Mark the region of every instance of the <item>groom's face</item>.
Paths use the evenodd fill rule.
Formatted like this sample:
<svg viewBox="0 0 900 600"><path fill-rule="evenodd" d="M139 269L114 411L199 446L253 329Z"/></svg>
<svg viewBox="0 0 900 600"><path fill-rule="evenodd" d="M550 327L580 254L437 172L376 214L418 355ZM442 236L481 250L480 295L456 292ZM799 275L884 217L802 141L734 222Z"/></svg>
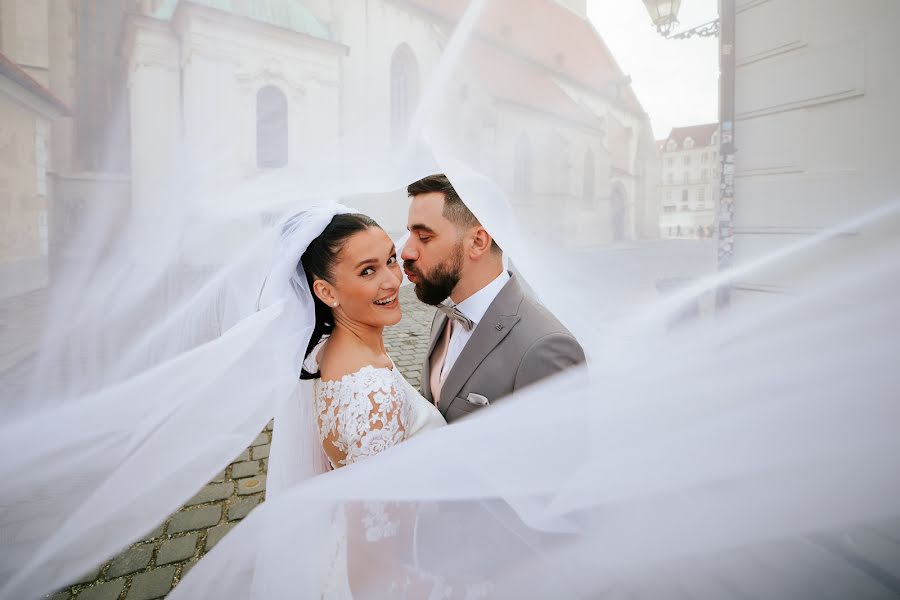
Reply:
<svg viewBox="0 0 900 600"><path fill-rule="evenodd" d="M449 296L460 280L464 263L463 246L457 227L443 215L444 201L444 194L440 192L430 192L414 196L411 200L408 218L409 239L402 251L401 256L407 278L414 284L417 297L423 302L433 305L439 304Z"/></svg>

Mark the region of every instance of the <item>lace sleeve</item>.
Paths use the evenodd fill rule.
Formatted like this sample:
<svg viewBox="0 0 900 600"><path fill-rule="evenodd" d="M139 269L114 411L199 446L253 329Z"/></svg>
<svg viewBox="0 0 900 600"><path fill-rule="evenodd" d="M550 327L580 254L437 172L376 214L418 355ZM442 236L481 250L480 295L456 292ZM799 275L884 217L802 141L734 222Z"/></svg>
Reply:
<svg viewBox="0 0 900 600"><path fill-rule="evenodd" d="M345 466L383 451L404 440L407 428L408 407L404 401L402 389L398 384L391 369L366 368L335 381L321 381L317 383L316 402L320 440L327 456L334 467Z"/></svg>

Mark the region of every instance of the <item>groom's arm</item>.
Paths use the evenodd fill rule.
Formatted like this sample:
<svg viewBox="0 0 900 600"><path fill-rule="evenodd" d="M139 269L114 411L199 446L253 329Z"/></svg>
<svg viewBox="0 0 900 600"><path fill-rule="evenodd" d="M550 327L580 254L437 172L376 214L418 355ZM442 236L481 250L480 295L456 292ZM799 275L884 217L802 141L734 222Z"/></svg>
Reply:
<svg viewBox="0 0 900 600"><path fill-rule="evenodd" d="M567 333L558 332L545 335L534 342L525 353L517 371L514 382L514 391L531 384L556 373L584 362L585 358L583 350L575 338Z"/></svg>

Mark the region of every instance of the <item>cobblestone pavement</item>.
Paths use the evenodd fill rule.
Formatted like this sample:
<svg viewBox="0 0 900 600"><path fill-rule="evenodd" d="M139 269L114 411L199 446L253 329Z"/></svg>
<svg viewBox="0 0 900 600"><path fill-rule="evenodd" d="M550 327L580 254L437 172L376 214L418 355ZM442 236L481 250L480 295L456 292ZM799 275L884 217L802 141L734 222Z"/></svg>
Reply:
<svg viewBox="0 0 900 600"><path fill-rule="evenodd" d="M53 600L150 600L166 596L191 567L256 506L264 501L268 458L273 427L271 422L251 445L179 510L170 516L145 539L133 544L120 554L82 577L72 585L47 597ZM427 346L429 328L434 310L417 301L411 287L407 285L400 292L403 318L399 324L385 331L386 344L393 360L413 386L418 387L421 363Z"/></svg>

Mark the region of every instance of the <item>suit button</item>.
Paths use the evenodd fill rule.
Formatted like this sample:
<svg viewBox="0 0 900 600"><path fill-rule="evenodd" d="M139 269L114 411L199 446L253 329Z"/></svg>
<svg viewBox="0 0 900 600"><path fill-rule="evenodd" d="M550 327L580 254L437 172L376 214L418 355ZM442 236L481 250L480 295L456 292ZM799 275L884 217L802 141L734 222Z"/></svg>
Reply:
<svg viewBox="0 0 900 600"><path fill-rule="evenodd" d="M502 331L503 329L503 325L498 323L496 326L495 326L498 331Z"/></svg>

